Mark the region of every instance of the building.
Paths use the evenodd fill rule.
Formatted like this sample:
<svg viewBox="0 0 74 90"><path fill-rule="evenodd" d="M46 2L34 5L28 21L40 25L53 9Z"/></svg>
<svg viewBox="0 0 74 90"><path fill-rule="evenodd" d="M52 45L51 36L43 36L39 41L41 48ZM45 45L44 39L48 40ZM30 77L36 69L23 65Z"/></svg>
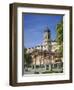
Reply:
<svg viewBox="0 0 74 90"><path fill-rule="evenodd" d="M42 45L38 45L34 47L30 48L27 48L27 53L30 53L36 49L39 50L43 49L41 50L43 50L55 52L58 48L57 44L55 40L53 42L51 39L51 34L49 28L47 27L44 31L43 38L44 36L44 40Z"/></svg>
<svg viewBox="0 0 74 90"><path fill-rule="evenodd" d="M34 47L30 48L27 48L27 53L31 55L32 59L32 65L31 63L32 68L36 70L36 68L41 67L39 68L43 68L44 71L49 71L47 70L51 71L52 70L58 72L62 72L63 70L63 59L62 61L63 56L59 53L59 46L55 40L53 42L51 39L51 33L48 27L46 28L45 28L43 36L44 40L43 39L43 44L42 45L38 45Z"/></svg>

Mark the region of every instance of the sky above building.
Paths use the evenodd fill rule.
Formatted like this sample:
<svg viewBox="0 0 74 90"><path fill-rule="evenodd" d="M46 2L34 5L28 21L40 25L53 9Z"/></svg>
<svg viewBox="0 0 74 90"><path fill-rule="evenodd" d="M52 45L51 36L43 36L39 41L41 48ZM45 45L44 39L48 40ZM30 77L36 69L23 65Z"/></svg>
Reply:
<svg viewBox="0 0 74 90"><path fill-rule="evenodd" d="M24 37L23 36L24 40L24 47L29 48L34 47L38 45L41 45L43 42L44 37L43 39L44 30L47 28L45 27L48 27L51 33L51 40L55 40L56 38L56 27L59 22L63 19L63 15L54 15L48 14L50 15L37 14L33 14L29 13L31 14L27 13L29 14L23 14L23 23Z"/></svg>

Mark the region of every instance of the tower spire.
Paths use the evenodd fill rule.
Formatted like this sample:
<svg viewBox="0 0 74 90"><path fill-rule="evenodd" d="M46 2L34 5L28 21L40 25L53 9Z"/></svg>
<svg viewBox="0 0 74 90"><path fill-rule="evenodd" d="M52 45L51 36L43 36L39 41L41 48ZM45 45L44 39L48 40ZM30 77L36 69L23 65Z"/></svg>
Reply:
<svg viewBox="0 0 74 90"><path fill-rule="evenodd" d="M44 30L44 44L47 50L50 50L51 42L51 34L49 29L47 25Z"/></svg>
<svg viewBox="0 0 74 90"><path fill-rule="evenodd" d="M50 32L49 28L50 27L46 26L44 32Z"/></svg>

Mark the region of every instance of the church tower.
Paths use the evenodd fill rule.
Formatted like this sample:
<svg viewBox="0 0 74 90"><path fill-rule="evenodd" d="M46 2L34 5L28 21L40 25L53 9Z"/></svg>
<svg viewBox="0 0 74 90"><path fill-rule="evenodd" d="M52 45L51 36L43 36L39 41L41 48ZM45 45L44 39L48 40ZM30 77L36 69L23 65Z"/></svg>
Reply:
<svg viewBox="0 0 74 90"><path fill-rule="evenodd" d="M46 27L44 31L44 45L46 49L46 50L50 51L51 49L51 35L50 31L48 27Z"/></svg>

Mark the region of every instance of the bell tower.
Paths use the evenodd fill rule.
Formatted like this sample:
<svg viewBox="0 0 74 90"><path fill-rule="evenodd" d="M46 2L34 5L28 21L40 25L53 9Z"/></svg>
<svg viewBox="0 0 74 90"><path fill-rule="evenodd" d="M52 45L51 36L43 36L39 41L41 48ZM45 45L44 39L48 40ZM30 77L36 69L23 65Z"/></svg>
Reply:
<svg viewBox="0 0 74 90"><path fill-rule="evenodd" d="M44 45L46 49L46 50L50 51L51 49L51 35L50 31L48 27L46 27L44 31Z"/></svg>

